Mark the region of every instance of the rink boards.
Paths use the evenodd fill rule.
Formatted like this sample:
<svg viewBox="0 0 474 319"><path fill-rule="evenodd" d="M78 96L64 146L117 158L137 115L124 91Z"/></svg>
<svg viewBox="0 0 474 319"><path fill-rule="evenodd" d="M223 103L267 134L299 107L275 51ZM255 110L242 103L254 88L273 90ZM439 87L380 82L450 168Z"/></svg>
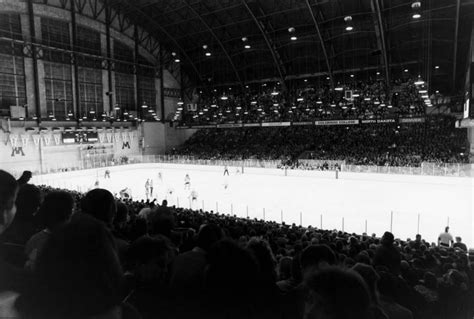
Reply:
<svg viewBox="0 0 474 319"><path fill-rule="evenodd" d="M339 179L335 179L335 171L318 171L288 170L286 174L283 169L253 168L244 168L244 174L236 174L237 167L229 167L230 176L223 176L224 167L174 164L134 164L132 165L51 174L34 177L34 182L81 191L86 191L93 187L95 180L99 178L99 186L116 193L126 187L131 188L133 197L139 199L145 198L145 183L148 177L154 181L154 197L160 201L165 198L173 205L189 208L211 210L243 217L256 218L280 222L310 225L327 229L343 229L349 232L361 233L365 231L379 235L390 228L398 238L414 238L418 230L427 240L436 241L438 235L448 223L451 228L452 234L461 236L465 242L473 246L473 231L474 227L472 215L474 191L472 178L355 173L339 172ZM191 188L198 192L198 201L191 203L189 197L189 191L184 190L184 177L187 172L191 178ZM106 168L110 170L112 179L103 179ZM163 181L158 181L158 172L162 173Z"/></svg>

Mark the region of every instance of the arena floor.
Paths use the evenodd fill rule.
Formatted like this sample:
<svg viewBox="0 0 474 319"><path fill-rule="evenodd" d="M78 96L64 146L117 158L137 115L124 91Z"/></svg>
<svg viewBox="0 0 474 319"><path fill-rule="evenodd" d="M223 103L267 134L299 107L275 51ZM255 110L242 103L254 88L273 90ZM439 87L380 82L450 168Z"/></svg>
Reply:
<svg viewBox="0 0 474 319"><path fill-rule="evenodd" d="M270 220L281 222L311 225L328 229L343 229L349 232L361 233L366 231L380 235L391 228L397 238L414 238L418 230L428 241L436 241L438 235L449 222L453 236L461 236L470 247L474 247L474 224L472 215L474 194L473 179L464 178L352 173L340 173L338 180L333 172L320 172L288 171L287 177L282 170L262 169L245 169L245 174L237 174L237 168L229 168L230 176L223 176L223 167L218 167L164 164L137 164L110 168L112 178L104 179L105 168L83 171L60 173L38 176L32 182L82 191L91 189L98 177L100 187L108 189L115 194L126 187L130 187L134 199L145 198L145 183L147 178L153 179L154 187L154 195L159 201L166 198L171 205L216 211L227 214L233 213L238 216ZM187 172L191 178L191 188L198 192L198 200L190 204L189 191L184 189L184 177ZM158 172L162 172L163 182L158 181ZM171 195L167 192L171 189L175 191Z"/></svg>

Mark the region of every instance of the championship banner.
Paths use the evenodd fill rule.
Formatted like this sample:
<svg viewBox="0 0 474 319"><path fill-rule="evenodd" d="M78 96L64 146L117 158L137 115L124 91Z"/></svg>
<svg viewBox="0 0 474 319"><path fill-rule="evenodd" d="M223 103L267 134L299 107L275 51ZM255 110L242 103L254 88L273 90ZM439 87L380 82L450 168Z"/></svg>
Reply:
<svg viewBox="0 0 474 319"><path fill-rule="evenodd" d="M106 133L107 142L110 143L112 143L113 137L113 133L107 132L109 133Z"/></svg>
<svg viewBox="0 0 474 319"><path fill-rule="evenodd" d="M384 123L396 123L397 121L398 120L391 118L393 119L364 119L360 121L362 125L363 124L367 124Z"/></svg>
<svg viewBox="0 0 474 319"><path fill-rule="evenodd" d="M46 146L49 146L51 142L51 135L47 134L45 134L43 138L44 141Z"/></svg>
<svg viewBox="0 0 474 319"><path fill-rule="evenodd" d="M9 139L11 146L15 148L17 147L18 137L18 135L14 134L10 134Z"/></svg>
<svg viewBox="0 0 474 319"><path fill-rule="evenodd" d="M261 126L260 123L247 123L242 126L246 127L259 127Z"/></svg>
<svg viewBox="0 0 474 319"><path fill-rule="evenodd" d="M315 125L320 126L340 125L355 125L359 124L359 120L331 120L327 121L315 121Z"/></svg>
<svg viewBox="0 0 474 319"><path fill-rule="evenodd" d="M25 149L27 148L29 140L29 135L21 135L22 148L23 147Z"/></svg>
<svg viewBox="0 0 474 319"><path fill-rule="evenodd" d="M120 132L115 132L114 135L115 142L118 143L120 140Z"/></svg>
<svg viewBox="0 0 474 319"><path fill-rule="evenodd" d="M128 132L128 137L130 142L133 142L134 141L136 132L134 131L130 131L132 132Z"/></svg>
<svg viewBox="0 0 474 319"><path fill-rule="evenodd" d="M58 134L54 134L53 137L56 145L59 145L60 143L61 137L62 136Z"/></svg>
<svg viewBox="0 0 474 319"><path fill-rule="evenodd" d="M121 133L122 141L126 142L124 141L127 141L128 135L128 133L127 132L123 132Z"/></svg>
<svg viewBox="0 0 474 319"><path fill-rule="evenodd" d="M216 125L195 125L197 126L192 126L192 128L199 129L214 128L216 128Z"/></svg>
<svg viewBox="0 0 474 319"><path fill-rule="evenodd" d="M403 123L421 123L425 122L425 118L402 118L398 120L400 121L398 122Z"/></svg>
<svg viewBox="0 0 474 319"><path fill-rule="evenodd" d="M106 139L105 133L98 133L99 141L100 143L104 143L105 141L105 137Z"/></svg>
<svg viewBox="0 0 474 319"><path fill-rule="evenodd" d="M291 122L271 122L267 123L262 123L262 127L275 127L280 126L278 127L285 126L290 126L291 124Z"/></svg>
<svg viewBox="0 0 474 319"><path fill-rule="evenodd" d="M35 146L38 147L39 147L41 139L41 135L39 134L34 134L33 136L32 134L33 141Z"/></svg>
<svg viewBox="0 0 474 319"><path fill-rule="evenodd" d="M218 123L217 128L235 128L242 127L243 125L239 123L240 124L236 124L231 123L227 124L219 124Z"/></svg>
<svg viewBox="0 0 474 319"><path fill-rule="evenodd" d="M295 126L311 125L315 124L311 121L312 122L293 122L292 125Z"/></svg>

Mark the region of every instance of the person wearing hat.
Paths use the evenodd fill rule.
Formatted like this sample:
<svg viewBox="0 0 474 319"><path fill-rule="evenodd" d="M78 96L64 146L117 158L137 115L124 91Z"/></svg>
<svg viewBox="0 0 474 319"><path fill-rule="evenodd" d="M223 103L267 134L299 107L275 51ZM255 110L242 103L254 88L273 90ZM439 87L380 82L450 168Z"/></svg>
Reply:
<svg viewBox="0 0 474 319"><path fill-rule="evenodd" d="M401 255L398 249L394 245L394 235L390 232L385 232L381 240L381 243L376 250L374 258L374 266L383 266L389 269L392 274L398 275L400 272Z"/></svg>
<svg viewBox="0 0 474 319"><path fill-rule="evenodd" d="M21 176L17 181L18 185L21 186L28 183L32 177L32 172L27 170L25 172L24 170Z"/></svg>
<svg viewBox="0 0 474 319"><path fill-rule="evenodd" d="M466 244L462 243L462 238L458 236L454 238L456 239L456 243L453 244L453 248L458 248L464 251L465 252L469 251L468 250Z"/></svg>

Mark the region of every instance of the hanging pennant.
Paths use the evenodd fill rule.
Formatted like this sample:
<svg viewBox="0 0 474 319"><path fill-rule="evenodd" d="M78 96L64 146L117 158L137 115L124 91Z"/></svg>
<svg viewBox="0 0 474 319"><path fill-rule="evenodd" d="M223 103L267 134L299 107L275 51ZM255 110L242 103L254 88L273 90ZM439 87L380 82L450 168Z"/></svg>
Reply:
<svg viewBox="0 0 474 319"><path fill-rule="evenodd" d="M120 134L121 136L120 132L116 132L115 134L114 132L115 141L117 144L120 140Z"/></svg>
<svg viewBox="0 0 474 319"><path fill-rule="evenodd" d="M17 147L18 139L18 135L14 134L10 134L9 136L9 140L12 147L16 148Z"/></svg>
<svg viewBox="0 0 474 319"><path fill-rule="evenodd" d="M54 140L56 145L59 145L60 143L60 136L59 134L55 134L54 136L53 134Z"/></svg>
<svg viewBox="0 0 474 319"><path fill-rule="evenodd" d="M25 149L27 148L29 140L29 135L21 135L22 148L23 147Z"/></svg>
<svg viewBox="0 0 474 319"><path fill-rule="evenodd" d="M41 139L41 135L37 134L33 134L35 135L32 135L33 141L35 146L38 147L39 147L39 146Z"/></svg>
<svg viewBox="0 0 474 319"><path fill-rule="evenodd" d="M108 143L112 143L113 135L113 134L108 132L107 134L106 132L107 141Z"/></svg>
<svg viewBox="0 0 474 319"><path fill-rule="evenodd" d="M134 141L134 132L128 132L129 141L132 142Z"/></svg>
<svg viewBox="0 0 474 319"><path fill-rule="evenodd" d="M127 141L128 136L127 132L123 132L121 133L122 141L126 142L124 141Z"/></svg>
<svg viewBox="0 0 474 319"><path fill-rule="evenodd" d="M7 146L9 139L10 133L6 133L5 136L4 142L5 146Z"/></svg>
<svg viewBox="0 0 474 319"><path fill-rule="evenodd" d="M104 143L105 141L105 133L100 133L98 134L100 143Z"/></svg>
<svg viewBox="0 0 474 319"><path fill-rule="evenodd" d="M49 146L51 142L51 135L49 134L45 134L43 137L44 142L46 146Z"/></svg>

